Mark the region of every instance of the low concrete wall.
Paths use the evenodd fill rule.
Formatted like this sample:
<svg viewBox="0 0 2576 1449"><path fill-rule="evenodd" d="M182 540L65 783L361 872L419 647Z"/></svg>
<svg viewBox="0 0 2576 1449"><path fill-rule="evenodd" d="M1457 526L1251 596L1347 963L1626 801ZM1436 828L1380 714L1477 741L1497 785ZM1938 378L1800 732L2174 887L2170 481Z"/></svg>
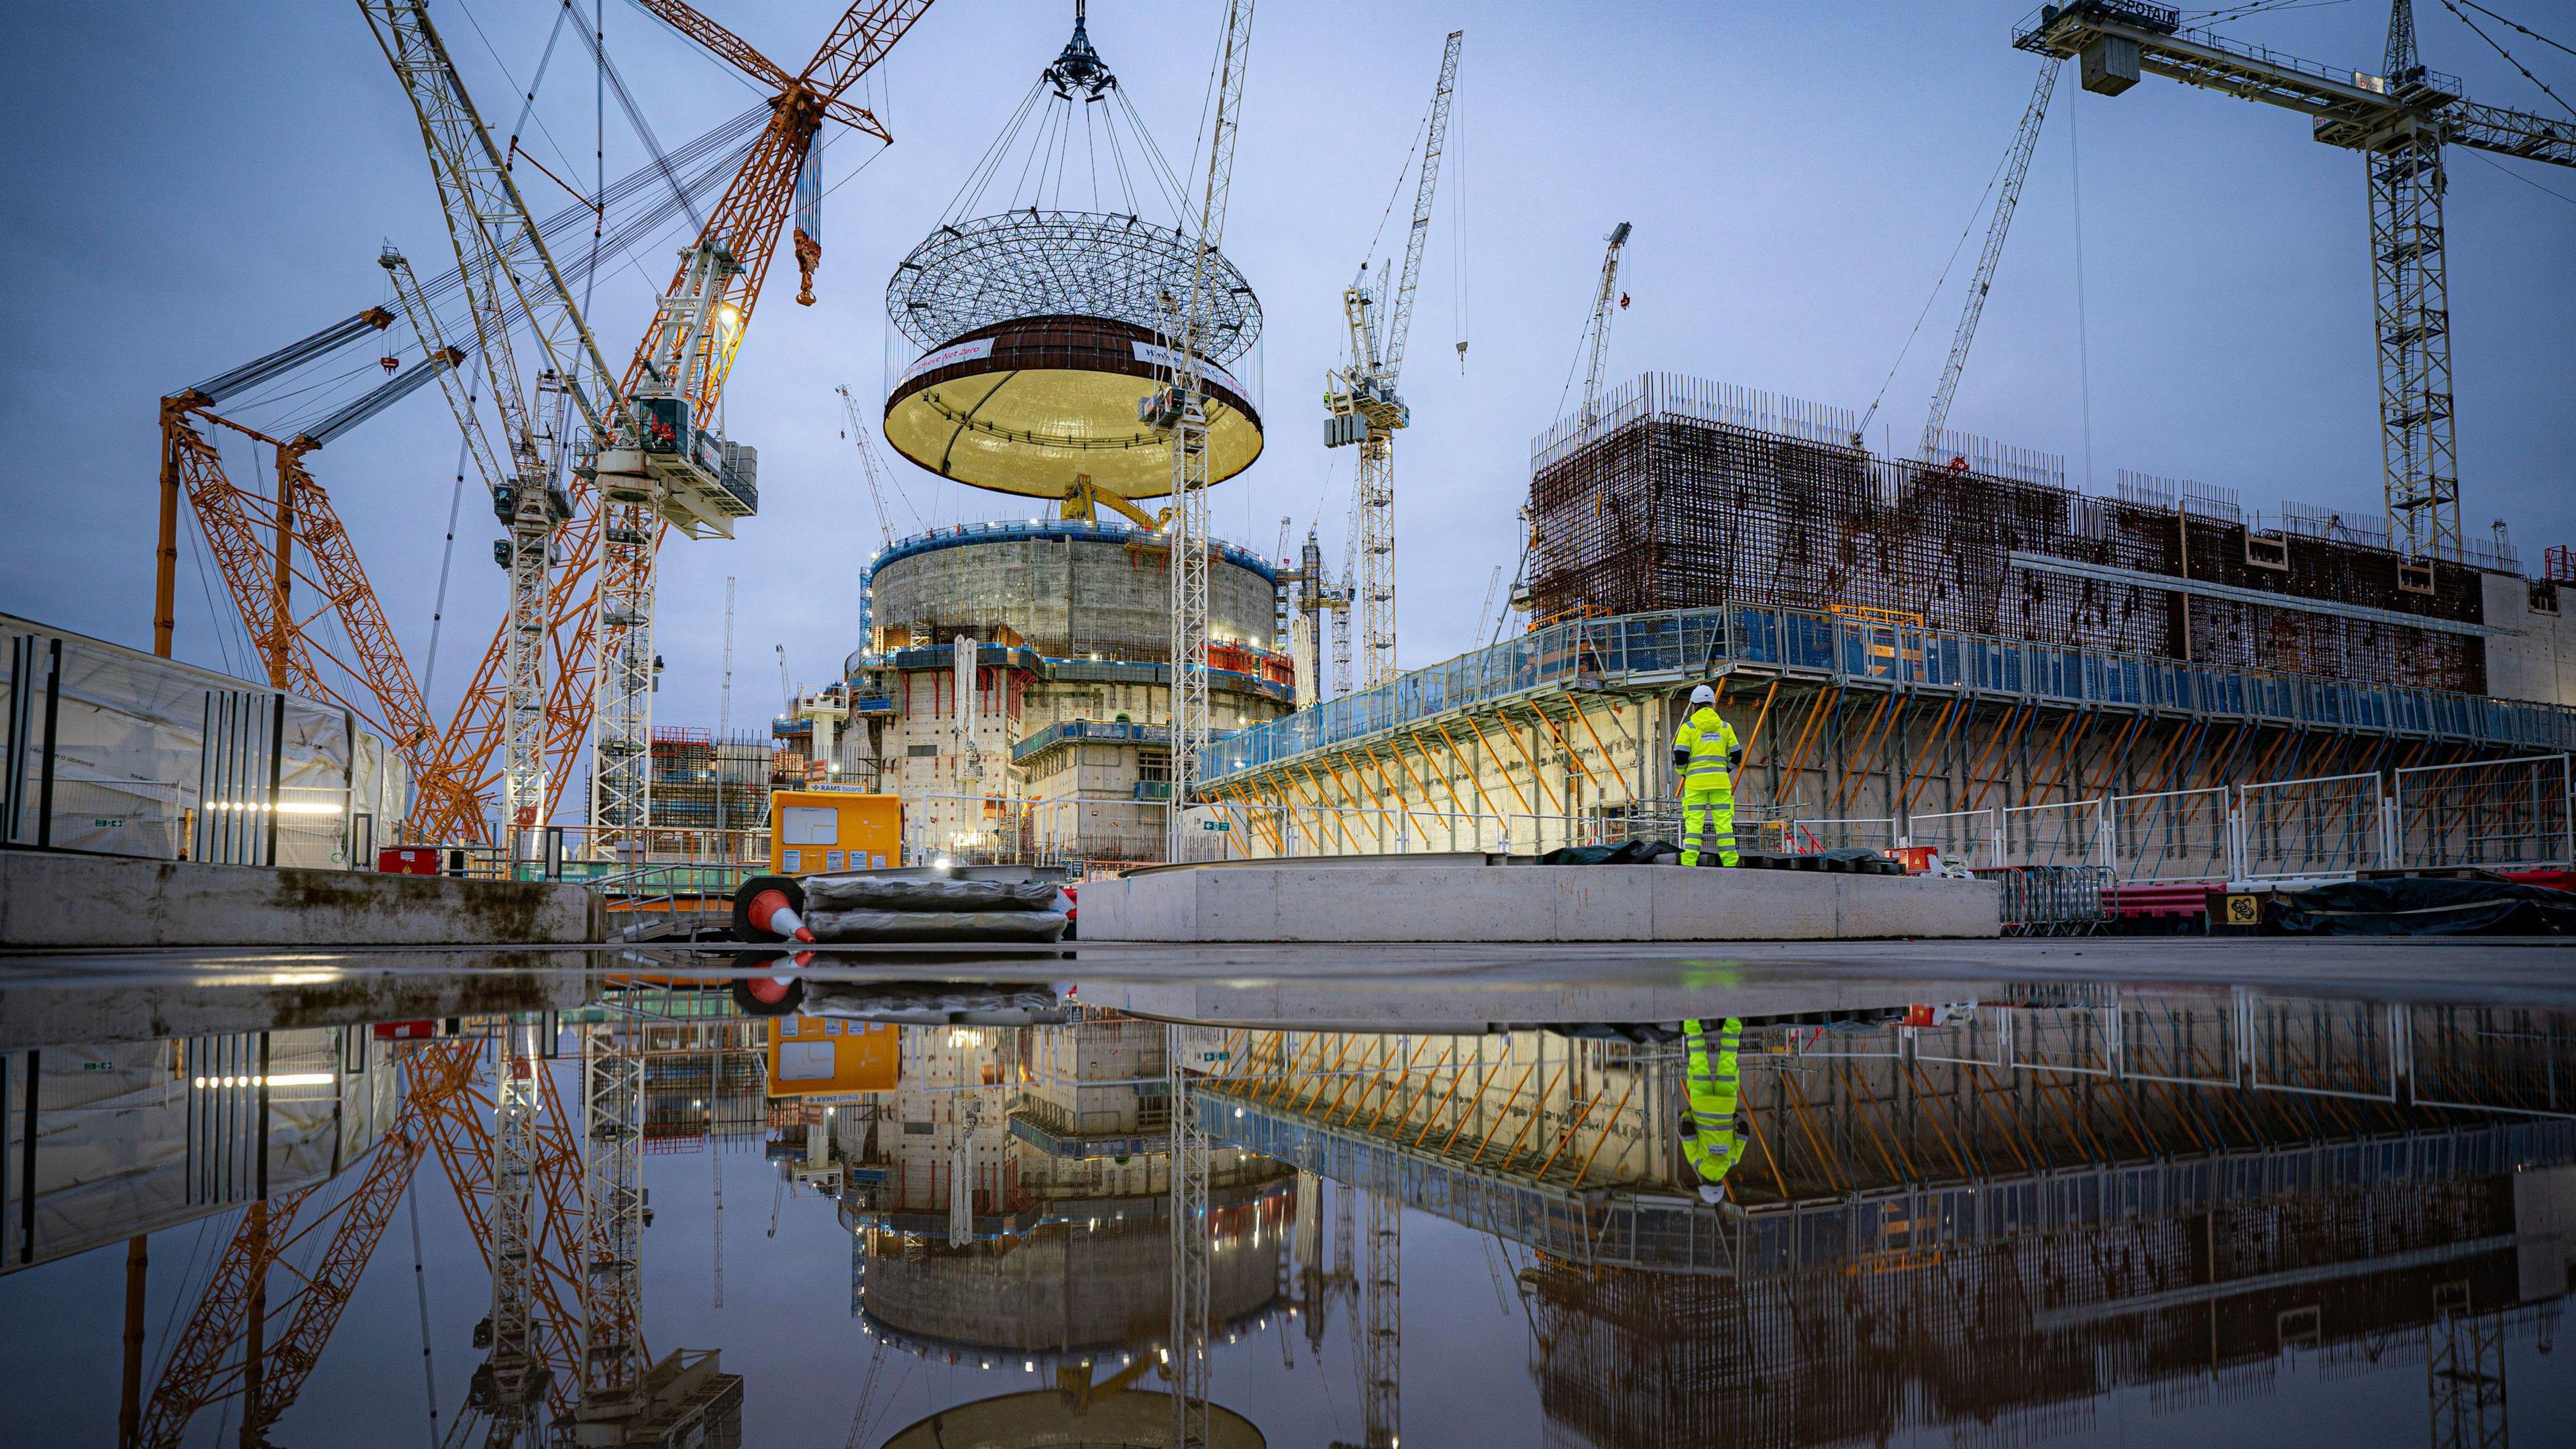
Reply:
<svg viewBox="0 0 2576 1449"><path fill-rule="evenodd" d="M1999 886L1990 882L1933 878L1638 866L1388 866L1376 869L1291 864L1164 870L1083 884L1080 894L1081 941L1319 942L1702 941L1994 937L1999 935Z"/></svg>
<svg viewBox="0 0 2576 1449"><path fill-rule="evenodd" d="M601 939L596 899L580 885L468 880L349 871L246 867L28 851L0 851L0 948L569 944Z"/></svg>

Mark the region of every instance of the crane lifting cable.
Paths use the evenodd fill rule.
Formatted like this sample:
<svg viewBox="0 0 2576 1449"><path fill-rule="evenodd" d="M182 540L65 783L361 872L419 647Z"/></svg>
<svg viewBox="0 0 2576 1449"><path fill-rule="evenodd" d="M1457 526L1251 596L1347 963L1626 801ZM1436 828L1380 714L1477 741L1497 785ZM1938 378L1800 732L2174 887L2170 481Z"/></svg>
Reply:
<svg viewBox="0 0 2576 1449"><path fill-rule="evenodd" d="M172 395L202 394L205 405L263 432L290 438L347 401L346 382L373 374L374 357L355 365L335 361L351 347L378 341L393 315L387 307L369 307L273 352L199 382ZM622 266L657 242L681 210L719 189L739 168L768 114L766 107L753 107L718 124L664 158L681 179L675 191L655 192L665 169L657 163L639 167L610 184L602 193L602 214L609 218L596 257L586 253L564 267L569 285L582 286L599 270ZM470 332L470 323L456 304L463 281L460 268L452 265L422 280L420 293L437 314L443 330ZM545 216L537 229L550 245L567 240L593 219L589 205L575 201ZM524 330L525 308L514 305L506 311L514 331ZM318 381L313 371L327 363L341 369ZM406 356L420 357L416 345Z"/></svg>

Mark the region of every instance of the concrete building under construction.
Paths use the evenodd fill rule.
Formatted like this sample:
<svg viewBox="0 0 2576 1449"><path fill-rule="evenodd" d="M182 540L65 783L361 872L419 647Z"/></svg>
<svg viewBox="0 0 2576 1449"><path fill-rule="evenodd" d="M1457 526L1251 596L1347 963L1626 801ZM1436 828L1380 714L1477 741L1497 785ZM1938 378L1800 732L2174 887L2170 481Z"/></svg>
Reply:
<svg viewBox="0 0 2576 1449"><path fill-rule="evenodd" d="M2558 703L2576 702L2576 634L2561 632L2556 578L2524 579L2503 533L2453 554L2410 559L2391 549L2383 521L2285 501L2278 514L2247 513L2232 490L2122 471L2115 497L2088 497L2068 485L2063 458L1949 434L1939 464L1875 456L1854 443L1857 418L1844 411L1666 374L1647 374L1604 399L1597 417L1570 420L1539 439L1532 450L1530 598L1541 621L1737 604L1854 613L2005 639L2217 666Z"/></svg>
<svg viewBox="0 0 2576 1449"><path fill-rule="evenodd" d="M2573 856L2566 753L2576 743L2576 633L2559 611L2568 551L2530 578L2502 534L2427 558L2393 552L2380 522L2287 503L2277 515L2246 511L2229 491L2126 473L2108 499L2069 488L2061 460L1949 434L1940 466L1879 458L1854 444L1858 419L1841 411L1659 373L1621 387L1533 443L1528 587L1535 628L1516 638L1218 742L1207 795L1241 813L1240 840L1254 853L1550 848L1672 827L1669 745L1686 688L1711 682L1748 753L1735 781L1739 828L1755 846L1935 844L1974 864L2092 861L2134 878L2225 879L2408 865L2562 862Z"/></svg>
<svg viewBox="0 0 2576 1449"><path fill-rule="evenodd" d="M1062 519L947 528L898 541L872 561L868 576L867 638L846 658L841 682L800 704L797 716L832 781L905 798L907 849L919 858L1022 858L1031 850L1096 859L1159 859L1164 831L1160 802L1168 797L1169 581L1162 535L1122 524ZM1241 730L1286 714L1294 698L1289 660L1276 649L1279 571L1256 553L1224 544L1210 567L1210 679L1217 729Z"/></svg>

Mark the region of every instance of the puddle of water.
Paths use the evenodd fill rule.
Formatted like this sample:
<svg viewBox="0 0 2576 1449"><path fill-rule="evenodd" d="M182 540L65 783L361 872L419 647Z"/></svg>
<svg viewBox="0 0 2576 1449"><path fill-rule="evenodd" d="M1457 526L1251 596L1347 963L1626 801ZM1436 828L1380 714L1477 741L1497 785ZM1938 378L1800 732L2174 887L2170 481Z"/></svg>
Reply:
<svg viewBox="0 0 2576 1449"><path fill-rule="evenodd" d="M793 963L765 953L266 953L14 963L1 981L0 1344L14 1373L11 1438L108 1445L129 1400L147 1443L239 1442L246 1413L284 1443L488 1441L496 1420L545 1443L580 1413L654 1443L922 1445L1172 1444L1176 1385L1209 1445L1754 1445L2242 1442L2551 1443L2576 1433L2576 1392L2553 1350L2576 1265L2576 1007L2515 975L2416 983L2363 954L2243 984L2184 950L2078 968L2070 955L1810 963L1782 954L1687 962L1636 951L1510 961L1419 951L1365 963L1263 957L912 954ZM1705 1081L1692 1134L1694 1020L1714 1079L1733 1021L1737 1111L1721 1118Z"/></svg>

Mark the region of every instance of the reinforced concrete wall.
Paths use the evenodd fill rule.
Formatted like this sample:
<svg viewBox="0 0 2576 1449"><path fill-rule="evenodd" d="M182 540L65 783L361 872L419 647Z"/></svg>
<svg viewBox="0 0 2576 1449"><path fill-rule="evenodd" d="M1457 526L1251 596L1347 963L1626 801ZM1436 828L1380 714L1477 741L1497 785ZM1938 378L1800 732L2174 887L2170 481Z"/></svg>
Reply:
<svg viewBox="0 0 2576 1449"><path fill-rule="evenodd" d="M955 543L907 541L872 571L870 609L882 641L891 647L898 630L907 644L944 643L959 632L994 641L996 625L1008 629L1029 647L1050 658L1158 662L1168 659L1171 616L1166 551L1149 545L1151 535L1094 524L1071 529L1041 525L995 537L960 535ZM1209 580L1211 637L1221 643L1269 644L1275 631L1275 582L1232 549L1213 559Z"/></svg>
<svg viewBox="0 0 2576 1449"><path fill-rule="evenodd" d="M2509 546L2476 545L2458 557L2408 563L2388 548L2376 523L2287 502L2276 519L2246 514L2229 490L2126 474L2118 497L2088 497L2066 486L2062 459L1957 436L1946 465L1878 457L1854 445L1845 413L1656 373L1612 395L1593 424L1541 439L1533 456L1531 593L1539 618L1618 614L1737 603L1808 609L1861 608L1915 616L1931 625L2042 643L2143 653L2199 663L2474 692L2506 692L2488 678L2490 626L2522 629L2522 608L2488 619L2492 576L2523 589ZM2515 698L2561 699L2535 664L2508 669ZM2576 656L2534 639L2556 661Z"/></svg>

